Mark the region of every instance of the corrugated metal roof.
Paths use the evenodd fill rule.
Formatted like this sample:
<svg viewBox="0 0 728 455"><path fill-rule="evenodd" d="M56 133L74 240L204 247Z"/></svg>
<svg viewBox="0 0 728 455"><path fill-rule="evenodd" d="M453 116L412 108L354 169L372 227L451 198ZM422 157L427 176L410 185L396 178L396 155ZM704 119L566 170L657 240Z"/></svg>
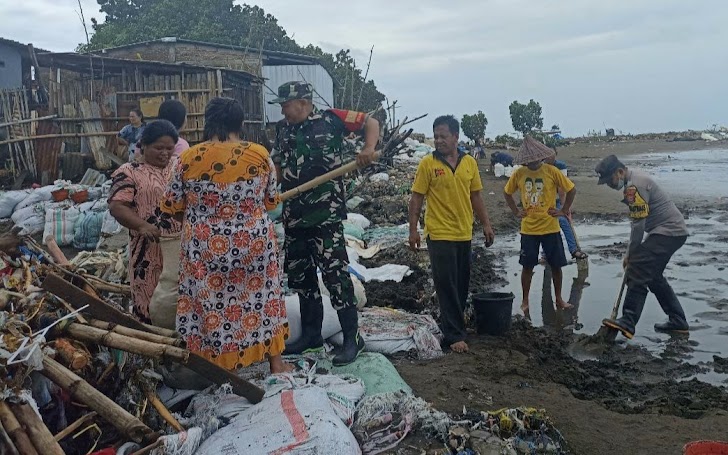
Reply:
<svg viewBox="0 0 728 455"><path fill-rule="evenodd" d="M274 123L284 118L282 117L280 105L276 104L272 105L267 102L277 97L276 91L279 86L287 82L297 80L297 81L304 80L314 86L315 91L313 100L315 105L321 109L327 109L334 106L334 88L333 81L329 73L321 65L285 65L281 66L263 66L263 76L266 78L264 91L266 115L268 123Z"/></svg>
<svg viewBox="0 0 728 455"><path fill-rule="evenodd" d="M23 50L27 51L28 47L28 44L26 44L16 41L0 37L0 44L5 44L16 48L19 50ZM34 47L35 52L43 52L45 53L50 52L49 51Z"/></svg>

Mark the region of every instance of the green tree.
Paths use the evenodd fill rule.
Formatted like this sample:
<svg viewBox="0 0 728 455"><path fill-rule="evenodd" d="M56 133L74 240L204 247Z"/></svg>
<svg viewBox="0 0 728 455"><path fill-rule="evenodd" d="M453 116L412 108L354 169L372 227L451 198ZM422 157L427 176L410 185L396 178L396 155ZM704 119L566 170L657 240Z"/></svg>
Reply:
<svg viewBox="0 0 728 455"><path fill-rule="evenodd" d="M473 115L465 114L462 118L461 125L463 133L469 138L479 144L480 144L484 141L486 129L488 124L488 121L485 115L482 111L478 111L478 113Z"/></svg>
<svg viewBox="0 0 728 455"><path fill-rule="evenodd" d="M279 25L277 19L259 7L245 4L237 5L230 0L96 0L105 18L103 24L91 18L94 32L89 45L79 45L78 51L90 51L167 37L174 37L249 48L298 53L313 56L333 75L335 89L335 107L354 109L369 111L377 109L385 99L372 80L364 81L362 71L358 68L349 50L341 50L335 55L325 52L317 46L302 47Z"/></svg>
<svg viewBox="0 0 728 455"><path fill-rule="evenodd" d="M542 110L540 104L532 99L531 99L528 104L522 104L514 100L509 107L512 124L515 130L520 132L525 135L535 130L540 130L543 126Z"/></svg>

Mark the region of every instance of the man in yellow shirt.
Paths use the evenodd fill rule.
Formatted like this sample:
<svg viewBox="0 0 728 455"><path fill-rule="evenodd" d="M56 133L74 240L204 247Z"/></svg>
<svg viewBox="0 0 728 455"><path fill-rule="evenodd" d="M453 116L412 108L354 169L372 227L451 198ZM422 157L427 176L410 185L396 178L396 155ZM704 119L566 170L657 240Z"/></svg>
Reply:
<svg viewBox="0 0 728 455"><path fill-rule="evenodd" d="M463 313L467 298L470 278L471 244L473 229L473 210L482 224L487 247L493 245L494 235L482 195L483 187L476 160L465 153L458 151L459 123L452 115L438 117L433 124L435 151L421 160L416 173L409 205L409 246L416 251L420 247L421 239L418 229L418 222L424 200L428 199L425 215L425 232L435 288L441 311L441 325L444 336L443 344L458 353L467 352L466 333Z"/></svg>
<svg viewBox="0 0 728 455"><path fill-rule="evenodd" d="M554 155L554 151L527 135L514 161L521 166L510 177L504 189L504 197L513 214L521 219L521 246L519 263L523 266L521 281L523 294L521 309L526 317L529 317L529 295L534 268L539 262L539 247L542 247L548 263L552 270L555 298L557 308L564 309L572 307L562 299L562 269L567 263L561 238L558 218L569 213L576 193L574 184L554 166L544 165L544 160ZM559 187L566 193L565 201L560 209L555 208ZM522 207L518 209L513 194L519 191Z"/></svg>

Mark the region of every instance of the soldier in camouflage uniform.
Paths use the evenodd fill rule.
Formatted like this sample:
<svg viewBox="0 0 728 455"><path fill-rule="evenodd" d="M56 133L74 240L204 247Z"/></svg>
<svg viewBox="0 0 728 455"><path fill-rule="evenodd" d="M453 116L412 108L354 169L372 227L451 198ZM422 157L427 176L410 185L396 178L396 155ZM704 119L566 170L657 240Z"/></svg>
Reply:
<svg viewBox="0 0 728 455"><path fill-rule="evenodd" d="M354 300L353 287L348 270L348 260L342 220L346 219L346 193L343 179L339 178L321 185L285 202L283 208L285 233L285 270L288 276L288 287L298 293L301 307L302 331L301 339L287 347L286 353L310 352L323 349L322 333L323 307L317 279L317 267L321 270L324 283L329 291L333 307L337 310L344 337L344 345L333 361L334 365L343 365L353 362L365 346L358 333L358 315ZM359 165L367 165L374 161L376 144L379 138L379 123L361 112L333 109L319 111L312 103L313 87L305 82L293 81L281 85L278 90L278 97L269 103L280 103L285 119L277 123L275 144L272 156L284 192L342 166L344 137L351 132L364 130L365 146L356 158Z"/></svg>

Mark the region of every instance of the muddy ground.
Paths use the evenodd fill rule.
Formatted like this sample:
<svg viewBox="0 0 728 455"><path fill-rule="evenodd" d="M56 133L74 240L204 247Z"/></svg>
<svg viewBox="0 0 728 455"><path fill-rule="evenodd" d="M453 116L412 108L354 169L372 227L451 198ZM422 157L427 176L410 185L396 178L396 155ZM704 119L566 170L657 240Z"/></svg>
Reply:
<svg viewBox="0 0 728 455"><path fill-rule="evenodd" d="M529 406L545 409L568 443L570 452L578 454L608 454L680 453L683 444L698 439L725 439L725 430L728 426L728 394L725 389L692 379L703 367L682 362L678 353L690 348L690 341L677 339L663 355L656 357L640 347L616 345L608 349L597 360L577 361L569 353L580 347L584 336L531 325L519 317L508 336L501 338L473 335L469 338L470 354L460 355L451 353L436 361L397 360L394 365L416 394L440 409L459 416L464 410L492 410L504 407ZM575 218L582 220L619 220L625 218L625 208L619 201L618 193L597 184L593 169L600 158L612 153L621 157L652 152L706 148L705 143L669 143L661 141L640 142L584 143L559 149L559 158L570 164L570 176L577 185L577 198L574 206ZM399 283L367 283L366 287L369 304L399 307L412 311L437 314L426 252L412 252L402 243L362 263L368 267L394 262L411 266L413 274ZM397 225L406 222L406 196L402 190L410 172L399 172L395 186L382 186L372 198L362 190L365 201L357 210L379 225ZM518 222L508 212L502 197L503 179L497 179L487 172L488 163L482 162L481 167L489 213L497 235L517 231ZM499 287L508 278L498 267L503 258L496 242L492 251L476 247L471 287L475 292ZM443 446L423 441L415 436L404 441L394 453L422 453L422 449L437 449ZM685 213L717 209L710 202L678 197L675 201ZM616 239L596 253L608 258L620 258L626 247L626 237ZM724 354L715 358L716 370L728 364Z"/></svg>

